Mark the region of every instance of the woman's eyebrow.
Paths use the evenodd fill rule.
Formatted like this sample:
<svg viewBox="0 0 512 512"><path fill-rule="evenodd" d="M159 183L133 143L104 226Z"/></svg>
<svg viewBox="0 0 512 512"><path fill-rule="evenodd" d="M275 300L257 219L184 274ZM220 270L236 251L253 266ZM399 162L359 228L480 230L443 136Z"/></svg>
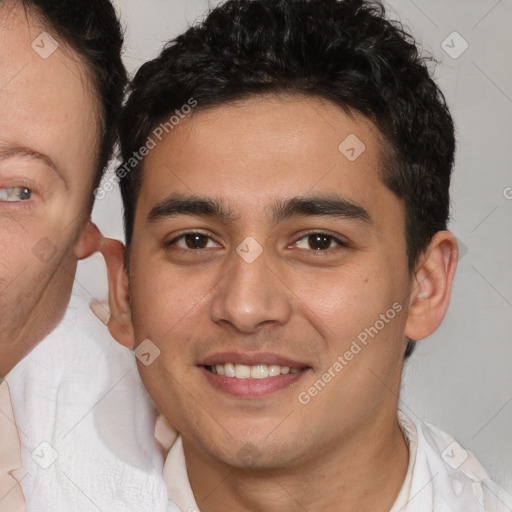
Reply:
<svg viewBox="0 0 512 512"><path fill-rule="evenodd" d="M0 160L6 160L11 158L18 157L26 158L36 160L40 162L54 170L62 179L63 177L58 168L51 158L44 154L25 146L6 146L0 145Z"/></svg>

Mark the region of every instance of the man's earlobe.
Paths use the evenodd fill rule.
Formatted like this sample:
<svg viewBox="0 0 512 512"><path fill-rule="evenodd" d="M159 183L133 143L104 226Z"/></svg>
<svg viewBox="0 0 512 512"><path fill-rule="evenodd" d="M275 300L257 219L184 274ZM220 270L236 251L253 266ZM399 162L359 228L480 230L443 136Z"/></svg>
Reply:
<svg viewBox="0 0 512 512"><path fill-rule="evenodd" d="M442 231L435 234L428 247L420 258L417 268L414 273L409 302L409 309L405 332L405 336L412 340L420 340L433 333L440 325L447 311L450 299L453 280L457 264L458 250L456 238L450 231Z"/></svg>
<svg viewBox="0 0 512 512"><path fill-rule="evenodd" d="M106 262L109 286L109 298L110 318L107 325L111 334L120 344L129 348L134 348L134 335L131 320L131 314L128 279L124 262L124 257L125 249L123 244L119 241L108 238L104 238L101 245L100 250Z"/></svg>

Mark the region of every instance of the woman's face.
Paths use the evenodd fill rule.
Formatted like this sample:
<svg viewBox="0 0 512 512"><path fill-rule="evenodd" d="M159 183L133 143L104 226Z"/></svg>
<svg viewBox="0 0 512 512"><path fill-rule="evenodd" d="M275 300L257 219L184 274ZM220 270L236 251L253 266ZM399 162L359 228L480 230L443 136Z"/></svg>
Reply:
<svg viewBox="0 0 512 512"><path fill-rule="evenodd" d="M14 0L0 3L0 324L0 375L4 374L58 323L68 302L75 274L77 258L83 257L83 244L90 207L90 201L96 168L99 136L98 109L87 69L76 55L32 13Z"/></svg>

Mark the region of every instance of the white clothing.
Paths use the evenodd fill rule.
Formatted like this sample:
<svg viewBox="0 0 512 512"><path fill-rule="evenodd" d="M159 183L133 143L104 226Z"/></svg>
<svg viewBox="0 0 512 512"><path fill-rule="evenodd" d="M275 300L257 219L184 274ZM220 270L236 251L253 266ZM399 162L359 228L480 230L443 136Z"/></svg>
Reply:
<svg viewBox="0 0 512 512"><path fill-rule="evenodd" d="M161 450L154 437L155 412L139 378L133 352L120 346L111 337L107 329L93 314L83 299L73 296L64 318L58 327L12 370L6 378L10 386L14 411L21 441L23 468L14 475L21 481L28 512L119 512L141 511L156 512L165 511L167 506L167 491L162 476L163 459Z"/></svg>
<svg viewBox="0 0 512 512"><path fill-rule="evenodd" d="M429 424L411 420L400 410L397 417L409 447L409 464L404 484L390 512L512 512L512 497L492 482L473 454L463 449L452 437ZM164 478L167 484L169 499L168 512L200 512L188 480L181 435L173 445L166 459L164 467Z"/></svg>

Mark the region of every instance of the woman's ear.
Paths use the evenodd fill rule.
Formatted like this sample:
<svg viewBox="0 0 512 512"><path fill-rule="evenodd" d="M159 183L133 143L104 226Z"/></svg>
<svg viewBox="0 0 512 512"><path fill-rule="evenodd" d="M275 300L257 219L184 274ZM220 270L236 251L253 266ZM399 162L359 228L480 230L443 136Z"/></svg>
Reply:
<svg viewBox="0 0 512 512"><path fill-rule="evenodd" d="M405 330L405 336L412 340L420 340L433 333L440 325L447 311L450 299L453 280L457 264L458 248L455 236L450 231L442 231L435 234L426 250L420 257L412 278L408 317Z"/></svg>
<svg viewBox="0 0 512 512"><path fill-rule="evenodd" d="M110 317L107 325L111 334L120 344L129 348L134 348L134 334L131 319L131 314L128 278L124 262L125 246L119 241L108 238L103 238L101 245L99 249L104 258L106 263L109 287L109 301Z"/></svg>
<svg viewBox="0 0 512 512"><path fill-rule="evenodd" d="M77 242L74 249L76 258L80 260L84 259L99 251L102 242L104 238L95 224L90 221L88 221Z"/></svg>

